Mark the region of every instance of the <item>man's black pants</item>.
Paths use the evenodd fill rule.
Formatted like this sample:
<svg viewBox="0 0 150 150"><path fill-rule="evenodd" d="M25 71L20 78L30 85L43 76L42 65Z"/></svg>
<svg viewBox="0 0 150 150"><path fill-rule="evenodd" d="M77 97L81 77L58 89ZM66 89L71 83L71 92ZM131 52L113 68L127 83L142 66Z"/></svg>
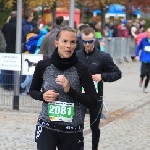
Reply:
<svg viewBox="0 0 150 150"><path fill-rule="evenodd" d="M96 150L98 147L99 140L100 136L100 131L99 127L101 115L103 106L103 102L102 97L99 101L98 99L97 107L98 108L89 110L90 114L90 127L92 131L92 150ZM87 108L85 106L81 105L81 112L83 121L84 121L85 113L87 112Z"/></svg>
<svg viewBox="0 0 150 150"><path fill-rule="evenodd" d="M145 76L146 76L145 83L144 87L147 88L148 86L149 81L150 77L150 63L146 63L142 62L141 71L141 75L140 76L143 83L143 81Z"/></svg>

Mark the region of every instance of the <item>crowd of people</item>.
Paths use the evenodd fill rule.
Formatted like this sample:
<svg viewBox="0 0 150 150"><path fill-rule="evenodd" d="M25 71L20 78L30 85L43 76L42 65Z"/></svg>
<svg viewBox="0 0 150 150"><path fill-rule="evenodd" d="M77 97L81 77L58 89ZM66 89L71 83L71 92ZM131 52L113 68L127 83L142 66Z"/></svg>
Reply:
<svg viewBox="0 0 150 150"><path fill-rule="evenodd" d="M84 150L84 143L83 134L85 113L89 108L90 118L90 127L92 131L92 150L98 150L98 146L100 138L100 131L99 127L101 115L103 107L103 82L113 82L118 80L121 78L122 74L118 67L114 62L112 57L107 53L103 51L102 47L105 44L101 42L101 38L124 37L134 37L137 43L136 52L136 56L140 55L142 64L141 69L141 76L140 85L141 87L145 76L147 76L144 88L144 92L147 92L147 88L149 80L150 72L150 28L145 32L145 20L140 21L138 20L132 21L122 20L117 24L106 24L104 29L101 29L100 23L94 22L87 24L81 24L72 28L68 26L68 22L64 20L64 16L57 16L55 22L49 22L45 23L40 16L38 21L33 21L34 16L32 11L29 10L25 12L22 22L22 41L21 53L32 54L43 54L43 60L38 62L33 75L20 76L20 92L30 95L33 99L42 101L42 109L37 122L35 136L35 140L37 143L37 150L56 150L56 146L60 150ZM15 53L16 43L16 11L12 11L7 21L4 25L0 33L0 52L11 53ZM14 80L14 72L12 71L1 70L1 87L7 90L13 90Z"/></svg>

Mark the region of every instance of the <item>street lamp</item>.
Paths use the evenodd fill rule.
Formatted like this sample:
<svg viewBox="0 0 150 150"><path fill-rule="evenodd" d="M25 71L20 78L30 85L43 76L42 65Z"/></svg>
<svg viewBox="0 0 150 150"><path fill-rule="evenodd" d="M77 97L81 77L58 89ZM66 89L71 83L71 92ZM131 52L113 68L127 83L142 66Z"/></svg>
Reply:
<svg viewBox="0 0 150 150"><path fill-rule="evenodd" d="M75 4L75 0L70 0L70 5L69 18L69 26L74 28L74 12Z"/></svg>

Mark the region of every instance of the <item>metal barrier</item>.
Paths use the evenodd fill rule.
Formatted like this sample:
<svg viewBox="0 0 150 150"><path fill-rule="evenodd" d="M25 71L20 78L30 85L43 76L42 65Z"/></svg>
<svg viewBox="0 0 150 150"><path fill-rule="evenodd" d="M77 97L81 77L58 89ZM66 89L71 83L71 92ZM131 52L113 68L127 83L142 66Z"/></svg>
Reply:
<svg viewBox="0 0 150 150"><path fill-rule="evenodd" d="M114 59L118 59L120 62L124 62L126 58L126 60L128 60L132 57L130 56L134 56L135 50L135 43L134 39L130 38L112 38L111 40L107 39L103 39L103 40L105 43L105 52L109 53ZM14 79L14 73L13 71L9 71L1 70L0 77L1 84L0 89L0 106L11 106L13 105L14 91L14 86L16 86L13 79ZM20 94L19 97L19 107L26 107L37 108L41 107L41 104L42 102L34 100L29 96ZM17 86L20 87L20 85Z"/></svg>
<svg viewBox="0 0 150 150"><path fill-rule="evenodd" d="M14 94L14 93L13 89L6 90L2 87L0 87L0 106L13 106ZM41 103L43 102L41 102L37 100L37 101L33 99L28 95L22 95L20 92L19 99L19 107L27 107L36 108L41 107Z"/></svg>
<svg viewBox="0 0 150 150"><path fill-rule="evenodd" d="M103 40L105 44L105 52L109 53L114 59L118 59L120 63L121 62L123 63L126 61L124 60L130 61L132 55L133 57L135 54L135 40L132 38L121 38L117 37L119 38L113 38L109 39L111 38L106 39L108 38L103 39Z"/></svg>

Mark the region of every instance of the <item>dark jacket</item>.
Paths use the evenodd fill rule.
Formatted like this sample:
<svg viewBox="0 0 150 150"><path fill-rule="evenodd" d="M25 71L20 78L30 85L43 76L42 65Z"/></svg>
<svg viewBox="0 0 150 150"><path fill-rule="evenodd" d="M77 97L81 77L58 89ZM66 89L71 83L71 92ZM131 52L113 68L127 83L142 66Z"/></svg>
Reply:
<svg viewBox="0 0 150 150"><path fill-rule="evenodd" d="M84 49L76 52L76 54L79 60L84 62L86 64L90 71L92 75L97 74L101 74L102 78L102 82L101 80L98 84L98 96L103 96L103 81L106 82L113 82L121 78L121 74L122 74L118 67L116 65L111 57L108 53L103 52L98 49L95 49L91 52L87 54Z"/></svg>
<svg viewBox="0 0 150 150"><path fill-rule="evenodd" d="M8 23L4 24L3 29L2 27L2 31L4 35L6 42L7 46L6 47L6 53L15 53L16 49L16 19L14 18L15 19L10 19L10 21Z"/></svg>
<svg viewBox="0 0 150 150"><path fill-rule="evenodd" d="M22 43L25 43L26 42L26 38L27 34L31 32L31 23L29 22L25 19L23 19L22 22Z"/></svg>

